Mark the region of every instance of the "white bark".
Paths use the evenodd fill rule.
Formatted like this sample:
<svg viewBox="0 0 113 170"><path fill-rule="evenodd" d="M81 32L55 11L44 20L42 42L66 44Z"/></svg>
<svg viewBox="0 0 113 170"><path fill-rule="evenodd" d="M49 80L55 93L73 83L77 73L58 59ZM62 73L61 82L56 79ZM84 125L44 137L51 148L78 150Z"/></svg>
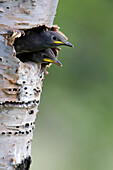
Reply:
<svg viewBox="0 0 113 170"><path fill-rule="evenodd" d="M33 131L35 127L35 123L36 115L38 112L38 106L40 101L40 97L42 90L42 85L44 74L41 68L41 64L37 64L30 62L26 64L21 62L16 58L15 53L13 46L6 44L6 40L3 37L7 32L9 30L13 32L17 29L16 31L19 37L22 34L17 32L18 28L22 30L38 26L39 25L45 25L50 28L52 25L58 2L58 0L24 0L20 1L12 0L0 0L0 33L2 36L0 36L0 170L25 169L29 169L31 152L31 142L33 138Z"/></svg>

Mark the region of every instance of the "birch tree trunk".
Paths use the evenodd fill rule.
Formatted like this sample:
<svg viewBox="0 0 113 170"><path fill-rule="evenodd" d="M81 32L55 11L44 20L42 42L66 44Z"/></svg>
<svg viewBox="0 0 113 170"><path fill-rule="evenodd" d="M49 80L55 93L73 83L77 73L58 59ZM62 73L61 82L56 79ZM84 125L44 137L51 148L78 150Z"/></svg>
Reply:
<svg viewBox="0 0 113 170"><path fill-rule="evenodd" d="M36 115L38 112L38 106L40 101L40 97L42 90L42 84L44 76L44 72L41 68L41 64L36 64L32 62L27 63L23 63L16 57L16 53L13 44L15 38L20 36L24 33L23 31L27 29L44 25L49 28L52 27L53 21L56 11L58 0L0 0L0 170L10 170L14 169L23 170L28 170L30 166L31 160L31 142L33 139L33 131L35 127L35 123Z"/></svg>

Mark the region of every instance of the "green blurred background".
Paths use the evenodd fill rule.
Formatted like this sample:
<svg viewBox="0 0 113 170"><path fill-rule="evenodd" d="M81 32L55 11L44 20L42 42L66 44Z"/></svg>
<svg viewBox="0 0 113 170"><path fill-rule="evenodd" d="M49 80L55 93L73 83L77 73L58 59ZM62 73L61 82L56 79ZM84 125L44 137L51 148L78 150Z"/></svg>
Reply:
<svg viewBox="0 0 113 170"><path fill-rule="evenodd" d="M64 64L62 68L54 65L48 70L50 74L45 77L42 96L41 97L41 101L39 109L40 111L37 118L32 149L32 158L33 162L30 170L113 170L113 94L113 49L113 0L81 0L83 1L75 0L60 0L57 10L57 12L54 24L58 24L61 28L60 30L68 36L71 43L74 44L75 48L63 47L61 52L59 54L59 60Z"/></svg>

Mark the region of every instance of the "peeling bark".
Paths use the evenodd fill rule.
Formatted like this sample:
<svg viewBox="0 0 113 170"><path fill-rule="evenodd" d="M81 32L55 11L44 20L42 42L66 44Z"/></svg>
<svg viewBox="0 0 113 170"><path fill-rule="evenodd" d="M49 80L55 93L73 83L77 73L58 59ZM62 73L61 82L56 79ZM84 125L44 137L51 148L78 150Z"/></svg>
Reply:
<svg viewBox="0 0 113 170"><path fill-rule="evenodd" d="M58 2L58 0L0 0L0 26L2 30L2 26L8 28L6 27L11 27L17 29L27 29L41 25L46 25L47 27L51 27L53 23L53 20L55 15Z"/></svg>
<svg viewBox="0 0 113 170"><path fill-rule="evenodd" d="M42 90L42 85L44 77L44 72L41 67L41 63L37 64L32 62L27 63L23 63L16 57L16 53L13 45L15 38L21 36L24 32L23 31L30 28L36 27L40 25L44 25L49 28L52 27L54 16L56 12L56 8L59 0L20 0L0 0L0 170L10 170L14 169L21 170L27 170L30 168L31 160L31 143L33 139L33 131L35 127L35 122L36 116L38 112L38 107Z"/></svg>

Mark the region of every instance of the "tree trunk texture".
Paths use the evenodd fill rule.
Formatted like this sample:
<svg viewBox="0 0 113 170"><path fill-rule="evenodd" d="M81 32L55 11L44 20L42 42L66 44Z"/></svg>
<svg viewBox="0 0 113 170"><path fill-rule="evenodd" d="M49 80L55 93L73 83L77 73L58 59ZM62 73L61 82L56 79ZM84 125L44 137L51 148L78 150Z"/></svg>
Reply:
<svg viewBox="0 0 113 170"><path fill-rule="evenodd" d="M44 76L44 72L41 68L41 64L37 64L32 62L26 63L21 62L17 57L16 59L16 53L13 45L15 38L19 37L25 32L23 31L34 27L43 26L50 28L52 27L53 21L56 11L58 0L0 0L0 170L10 170L14 169L19 170L27 170L30 168L31 160L31 142L33 139L33 131L35 127L35 122L36 116L38 112L38 106L40 101L40 97L42 90L42 85Z"/></svg>

